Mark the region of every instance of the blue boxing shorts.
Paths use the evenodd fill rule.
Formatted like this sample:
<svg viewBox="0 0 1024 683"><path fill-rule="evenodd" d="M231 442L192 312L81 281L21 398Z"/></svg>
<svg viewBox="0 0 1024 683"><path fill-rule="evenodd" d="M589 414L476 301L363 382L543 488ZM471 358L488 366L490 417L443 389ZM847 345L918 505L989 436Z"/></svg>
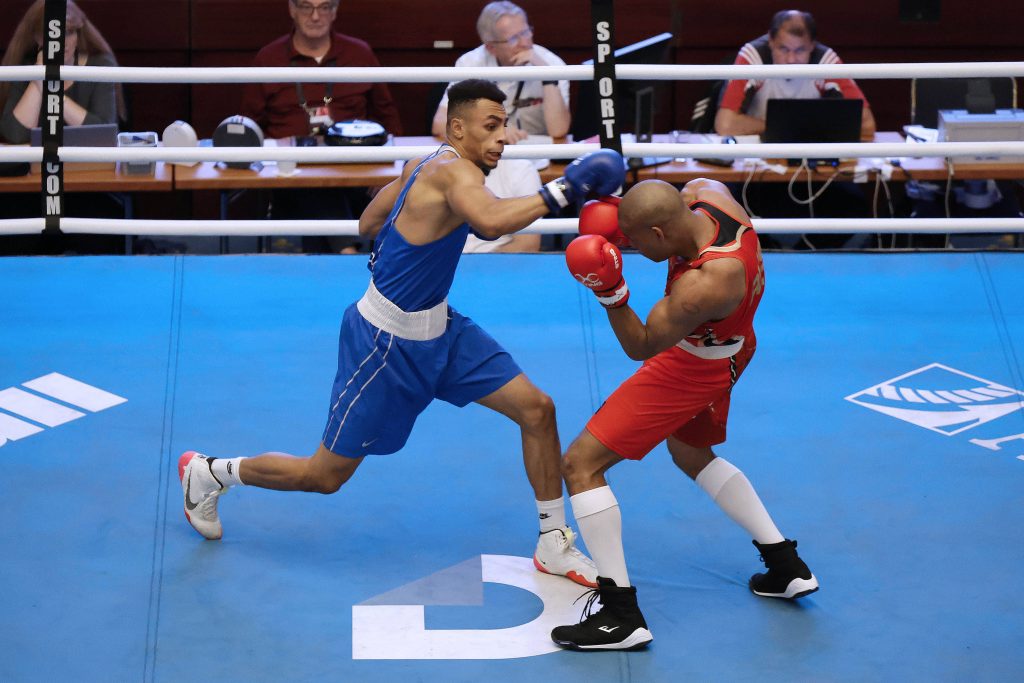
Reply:
<svg viewBox="0 0 1024 683"><path fill-rule="evenodd" d="M446 306L446 318L439 321L445 330L440 335L427 340L409 339L370 323L353 303L345 312L340 329L338 369L332 390L328 420L322 438L324 446L335 454L351 457L394 453L403 447L419 414L436 398L461 407L493 393L522 372L519 366L494 339L470 319ZM375 320L386 328L395 329L387 321Z"/></svg>

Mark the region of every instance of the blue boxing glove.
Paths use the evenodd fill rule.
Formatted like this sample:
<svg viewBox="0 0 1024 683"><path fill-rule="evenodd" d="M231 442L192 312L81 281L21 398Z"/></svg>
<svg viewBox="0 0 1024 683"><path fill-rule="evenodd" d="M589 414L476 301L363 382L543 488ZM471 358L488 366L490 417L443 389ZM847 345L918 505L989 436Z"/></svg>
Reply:
<svg viewBox="0 0 1024 683"><path fill-rule="evenodd" d="M574 160L566 169L565 176L545 184L539 192L551 212L556 212L575 201L584 199L588 194L607 195L617 192L625 182L625 168L622 156L616 151L609 149L601 149Z"/></svg>

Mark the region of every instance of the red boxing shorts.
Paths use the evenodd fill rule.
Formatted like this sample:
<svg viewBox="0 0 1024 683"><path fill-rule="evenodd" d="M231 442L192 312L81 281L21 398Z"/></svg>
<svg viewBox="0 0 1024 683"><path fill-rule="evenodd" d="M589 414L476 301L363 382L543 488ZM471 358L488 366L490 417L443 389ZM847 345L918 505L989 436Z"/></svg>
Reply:
<svg viewBox="0 0 1024 683"><path fill-rule="evenodd" d="M749 362L755 350L756 341L751 335L737 354L730 358L712 360L700 358L678 347L672 347L650 359L612 394L587 424L586 429L605 446L621 457L638 460L671 435L692 447L708 447L725 441L731 389Z"/></svg>

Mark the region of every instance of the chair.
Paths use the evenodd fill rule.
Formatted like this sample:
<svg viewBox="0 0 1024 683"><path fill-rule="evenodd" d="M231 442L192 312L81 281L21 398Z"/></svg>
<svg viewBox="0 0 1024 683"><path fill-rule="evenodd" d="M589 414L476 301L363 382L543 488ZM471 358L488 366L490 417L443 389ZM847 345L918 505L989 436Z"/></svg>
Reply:
<svg viewBox="0 0 1024 683"><path fill-rule="evenodd" d="M995 77L991 78L911 79L911 123L937 129L938 119L938 111L942 109L972 109L1015 108L1017 104L1017 81L1011 77Z"/></svg>

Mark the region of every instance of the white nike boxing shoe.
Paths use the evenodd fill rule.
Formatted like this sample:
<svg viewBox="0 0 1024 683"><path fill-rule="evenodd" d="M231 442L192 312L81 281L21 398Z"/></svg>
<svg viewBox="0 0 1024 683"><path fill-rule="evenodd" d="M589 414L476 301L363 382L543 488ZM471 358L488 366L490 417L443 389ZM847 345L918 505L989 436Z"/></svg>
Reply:
<svg viewBox="0 0 1024 683"><path fill-rule="evenodd" d="M564 576L581 585L593 588L597 588L597 568L593 561L577 549L574 544L575 533L568 527L562 527L540 534L533 561L536 568L544 573Z"/></svg>
<svg viewBox="0 0 1024 683"><path fill-rule="evenodd" d="M179 457L178 471L184 494L184 514L194 529L207 539L216 540L222 538L222 527L217 510L218 497L227 490L213 474L210 465L210 458L194 451L187 451Z"/></svg>

